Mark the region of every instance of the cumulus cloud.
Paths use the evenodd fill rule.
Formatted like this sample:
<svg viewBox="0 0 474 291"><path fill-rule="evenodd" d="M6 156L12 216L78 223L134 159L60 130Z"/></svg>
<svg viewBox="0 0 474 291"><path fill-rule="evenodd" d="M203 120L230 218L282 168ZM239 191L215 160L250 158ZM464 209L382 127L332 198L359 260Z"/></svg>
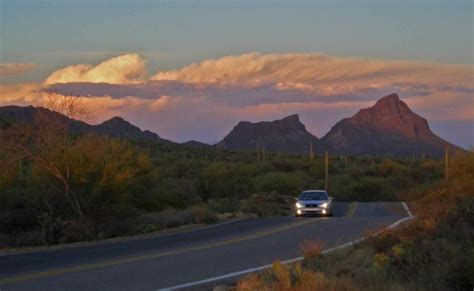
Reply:
<svg viewBox="0 0 474 291"><path fill-rule="evenodd" d="M74 65L55 71L46 79L45 84L47 85L57 83L84 82L98 83L127 84L139 83L143 81L146 75L145 62L138 54L128 54L112 58L97 65L88 65L84 64Z"/></svg>
<svg viewBox="0 0 474 291"><path fill-rule="evenodd" d="M33 63L0 63L0 78L15 75L21 74L29 72L33 70L37 67L37 65Z"/></svg>

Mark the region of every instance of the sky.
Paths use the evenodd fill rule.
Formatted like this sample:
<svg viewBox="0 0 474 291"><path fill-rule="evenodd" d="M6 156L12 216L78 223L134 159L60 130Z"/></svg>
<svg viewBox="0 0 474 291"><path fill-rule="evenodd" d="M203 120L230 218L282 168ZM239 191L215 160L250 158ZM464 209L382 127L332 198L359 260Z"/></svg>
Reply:
<svg viewBox="0 0 474 291"><path fill-rule="evenodd" d="M140 128L151 130L166 138L180 142L192 139L212 143L219 141L240 120L260 121L278 119L297 112L308 129L318 137L322 136L340 119L354 114L361 108L369 107L378 99L390 93L397 93L416 112L428 119L434 132L464 148L474 144L473 1L191 1L86 1L72 0L52 1L0 0L0 105L41 105L46 95L72 95L84 100L95 110L94 124L119 114Z"/></svg>

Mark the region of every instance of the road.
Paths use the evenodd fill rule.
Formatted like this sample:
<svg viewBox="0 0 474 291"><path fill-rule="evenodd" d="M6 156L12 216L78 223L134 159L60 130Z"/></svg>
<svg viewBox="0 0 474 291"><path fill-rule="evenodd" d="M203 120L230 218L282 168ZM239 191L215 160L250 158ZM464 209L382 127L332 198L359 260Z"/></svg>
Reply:
<svg viewBox="0 0 474 291"><path fill-rule="evenodd" d="M388 225L408 215L401 204L402 203L335 203L334 216L330 218L294 217L276 217L247 219L187 232L144 239L21 254L0 256L0 290L156 290L198 281L269 264L276 260L286 260L300 256L299 247L304 240L321 240L328 249L360 238L368 230Z"/></svg>

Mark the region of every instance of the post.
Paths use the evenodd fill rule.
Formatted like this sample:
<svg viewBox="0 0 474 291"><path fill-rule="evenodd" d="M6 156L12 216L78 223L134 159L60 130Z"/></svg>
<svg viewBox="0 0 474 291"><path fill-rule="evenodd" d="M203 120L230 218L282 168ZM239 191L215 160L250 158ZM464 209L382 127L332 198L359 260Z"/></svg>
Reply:
<svg viewBox="0 0 474 291"><path fill-rule="evenodd" d="M257 161L259 164L260 160L260 154L259 149L259 145L257 142Z"/></svg>
<svg viewBox="0 0 474 291"><path fill-rule="evenodd" d="M444 173L445 179L447 182L448 178L448 174L449 162L449 150L448 145L445 145L444 163Z"/></svg>
<svg viewBox="0 0 474 291"><path fill-rule="evenodd" d="M310 143L310 151L309 155L310 161L313 161L314 159L313 145L314 144Z"/></svg>
<svg viewBox="0 0 474 291"><path fill-rule="evenodd" d="M262 146L262 150L263 162L264 164L266 162L265 147L266 146Z"/></svg>
<svg viewBox="0 0 474 291"><path fill-rule="evenodd" d="M327 192L328 188L328 168L329 160L328 153L326 150L325 155L325 189Z"/></svg>

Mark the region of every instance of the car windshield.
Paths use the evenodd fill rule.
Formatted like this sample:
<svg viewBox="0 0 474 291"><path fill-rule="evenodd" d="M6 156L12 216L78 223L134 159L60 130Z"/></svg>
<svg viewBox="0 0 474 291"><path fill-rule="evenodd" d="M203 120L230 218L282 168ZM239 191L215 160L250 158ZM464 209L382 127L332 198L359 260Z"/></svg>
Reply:
<svg viewBox="0 0 474 291"><path fill-rule="evenodd" d="M299 198L301 200L327 200L327 193L322 191L312 191L310 192L302 192Z"/></svg>

